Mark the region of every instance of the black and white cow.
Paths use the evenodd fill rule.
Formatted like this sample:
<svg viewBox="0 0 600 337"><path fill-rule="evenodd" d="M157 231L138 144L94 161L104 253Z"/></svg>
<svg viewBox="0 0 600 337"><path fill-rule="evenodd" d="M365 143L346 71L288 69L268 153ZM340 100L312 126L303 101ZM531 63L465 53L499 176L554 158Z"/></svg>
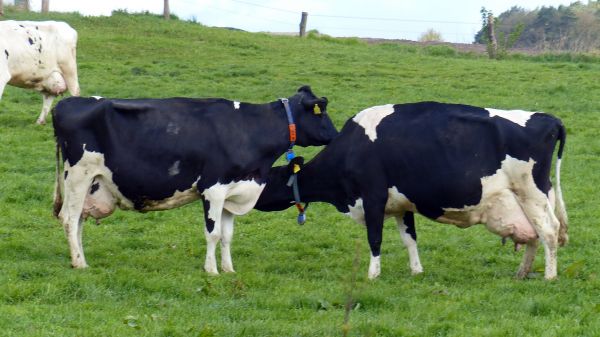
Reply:
<svg viewBox="0 0 600 337"><path fill-rule="evenodd" d="M181 98L159 99L114 99L70 97L59 102L53 112L53 122L57 144L57 186L55 196L55 213L63 223L69 243L73 268L87 267L82 245L82 220L89 216L98 219L110 215L117 206L142 212L169 209L202 199L204 206L207 247L205 271L218 274L215 255L216 245L221 241L222 271L233 272L230 250L233 229L234 215L242 215L251 210L265 185L264 181L274 161L289 148L292 136L296 138L295 144L303 146L328 144L338 133L326 112L327 98L316 98L309 86L303 86L289 100L289 106L296 128L292 128L283 103L286 99L264 104L241 103L224 99L201 99ZM64 174L59 174L59 147L64 159Z"/></svg>
<svg viewBox="0 0 600 337"><path fill-rule="evenodd" d="M376 106L362 111L347 122L339 135L323 150L297 173L300 198L303 202L321 201L328 202L360 223L366 224L369 243L372 253L368 276L375 279L380 273L380 250L383 222L386 217L396 217L403 243L407 246L412 273L421 273L422 269L417 250L413 213L418 213L436 221L466 227L480 223L485 224L488 229L504 238L509 237L517 244L528 244L517 277L525 277L531 269L539 238L544 246L546 262L545 277L550 280L557 276L557 245L567 242L567 217L560 186L560 165L565 139L565 130L560 120L550 115L517 110L507 111L462 105L423 102L421 103ZM292 189L286 185L291 173L288 167L276 167L270 172L267 184L255 208L266 211L280 210L289 207L292 200ZM550 175L553 152L558 141L559 145L556 167L556 190L551 186Z"/></svg>
<svg viewBox="0 0 600 337"><path fill-rule="evenodd" d="M51 107L53 99L67 90L74 96L79 96L80 90L78 80L76 58L77 32L66 23L53 21L0 21L0 99L7 84L19 87L33 89L42 93L43 97L43 106L37 124L45 124L45 118Z"/></svg>

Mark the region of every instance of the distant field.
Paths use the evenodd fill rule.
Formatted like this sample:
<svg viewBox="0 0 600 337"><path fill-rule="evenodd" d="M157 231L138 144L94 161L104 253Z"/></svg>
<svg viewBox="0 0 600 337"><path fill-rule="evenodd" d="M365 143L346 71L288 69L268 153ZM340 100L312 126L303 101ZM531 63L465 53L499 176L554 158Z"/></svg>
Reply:
<svg viewBox="0 0 600 337"><path fill-rule="evenodd" d="M0 336L341 336L347 295L351 287L356 304L350 314L349 336L600 336L600 59L575 55L532 57L522 56L496 62L479 55L463 54L444 46L421 47L392 44L367 44L354 39L313 38L307 39L206 28L189 22L165 21L151 15L120 15L98 18L54 14L52 19L68 21L79 33L78 60L82 94L124 98L185 96L194 97L221 97L252 102L265 102L292 95L299 86L309 83L317 95L329 97L329 112L338 128L353 114L372 105L430 100L471 104L477 106L550 112L562 119L568 131L561 181L570 218L570 245L559 250L559 280L550 283L543 280L543 252L539 250L532 279L518 281L513 278L523 255L480 226L462 230L417 217L420 251L425 273L417 278L410 275L407 255L393 221L385 223L381 276L377 281L366 280L369 253L365 230L327 204L313 204L308 211L308 221L303 227L296 225L294 209L278 213L253 212L237 219L232 252L237 274L211 277L203 272L205 245L202 210L200 202L170 211L143 214L119 211L96 226L90 219L84 230L84 245L90 269L71 270L67 241L60 223L51 215L55 160L52 126L35 126L42 99L37 93L8 86L0 103ZM359 258L357 284L350 284L356 253ZM42 19L41 15L8 14L7 18ZM319 150L314 148L299 151L310 158Z"/></svg>

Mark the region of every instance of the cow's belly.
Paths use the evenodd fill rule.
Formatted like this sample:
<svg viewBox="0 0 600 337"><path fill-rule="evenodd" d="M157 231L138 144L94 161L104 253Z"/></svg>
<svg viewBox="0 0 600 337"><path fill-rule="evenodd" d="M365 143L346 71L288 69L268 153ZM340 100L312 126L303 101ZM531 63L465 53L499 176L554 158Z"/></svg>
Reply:
<svg viewBox="0 0 600 337"><path fill-rule="evenodd" d="M31 69L24 69L21 71L11 73L11 78L8 83L8 84L13 86L47 92L53 94L58 95L66 91L67 89L66 83L60 71L46 68L40 68L33 65Z"/></svg>
<svg viewBox="0 0 600 337"><path fill-rule="evenodd" d="M153 211L166 210L179 207L197 200L200 198L200 194L198 193L195 182L189 189L182 191L176 190L173 195L167 198L160 200L144 200L144 206L140 211Z"/></svg>

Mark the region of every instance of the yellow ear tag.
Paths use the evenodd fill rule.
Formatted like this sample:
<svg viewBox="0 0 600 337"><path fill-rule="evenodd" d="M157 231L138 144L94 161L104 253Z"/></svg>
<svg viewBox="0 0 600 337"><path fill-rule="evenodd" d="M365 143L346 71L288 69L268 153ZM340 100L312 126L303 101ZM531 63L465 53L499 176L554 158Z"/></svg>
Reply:
<svg viewBox="0 0 600 337"><path fill-rule="evenodd" d="M321 114L321 111L317 103L316 105L315 103L314 108L314 114L319 115L317 114Z"/></svg>
<svg viewBox="0 0 600 337"><path fill-rule="evenodd" d="M300 166L298 164L294 164L293 171L294 174L300 171Z"/></svg>

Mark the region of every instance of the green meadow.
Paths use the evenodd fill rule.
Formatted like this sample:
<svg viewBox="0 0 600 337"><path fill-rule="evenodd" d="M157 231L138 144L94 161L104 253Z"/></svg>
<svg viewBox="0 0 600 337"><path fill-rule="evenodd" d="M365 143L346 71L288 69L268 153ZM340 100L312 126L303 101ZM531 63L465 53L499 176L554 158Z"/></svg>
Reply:
<svg viewBox="0 0 600 337"><path fill-rule="evenodd" d="M52 126L34 125L41 108L41 94L8 86L0 103L0 336L343 336L600 336L600 57L566 54L510 57L492 61L481 55L465 54L443 46L420 47L391 44L368 45L358 40L312 36L304 39L205 27L191 22L165 21L155 16L117 14L110 17L84 17L73 14L51 14L51 19L68 21L79 33L78 66L82 95L127 98L184 96L191 97L220 97L258 103L292 95L300 85L309 84L317 95L329 97L329 113L338 128L358 111L374 105L431 100L499 108L549 112L563 120L568 132L561 179L570 220L570 243L559 250L559 278L553 282L543 281L543 251L539 249L533 272L526 281L513 278L523 255L481 226L463 229L436 223L419 216L416 220L424 274L411 277L407 255L393 220L385 222L381 277L373 282L367 279L369 252L365 229L326 204L311 204L304 227L296 224L296 209L275 213L253 212L237 219L232 251L236 273L209 277L203 270L205 248L201 202L164 212L141 213L118 211L98 225L91 219L84 224L84 247L90 269L72 270L64 230L51 213L55 168L55 149ZM37 14L7 13L7 19L47 19ZM298 149L301 154L311 158L319 149Z"/></svg>

